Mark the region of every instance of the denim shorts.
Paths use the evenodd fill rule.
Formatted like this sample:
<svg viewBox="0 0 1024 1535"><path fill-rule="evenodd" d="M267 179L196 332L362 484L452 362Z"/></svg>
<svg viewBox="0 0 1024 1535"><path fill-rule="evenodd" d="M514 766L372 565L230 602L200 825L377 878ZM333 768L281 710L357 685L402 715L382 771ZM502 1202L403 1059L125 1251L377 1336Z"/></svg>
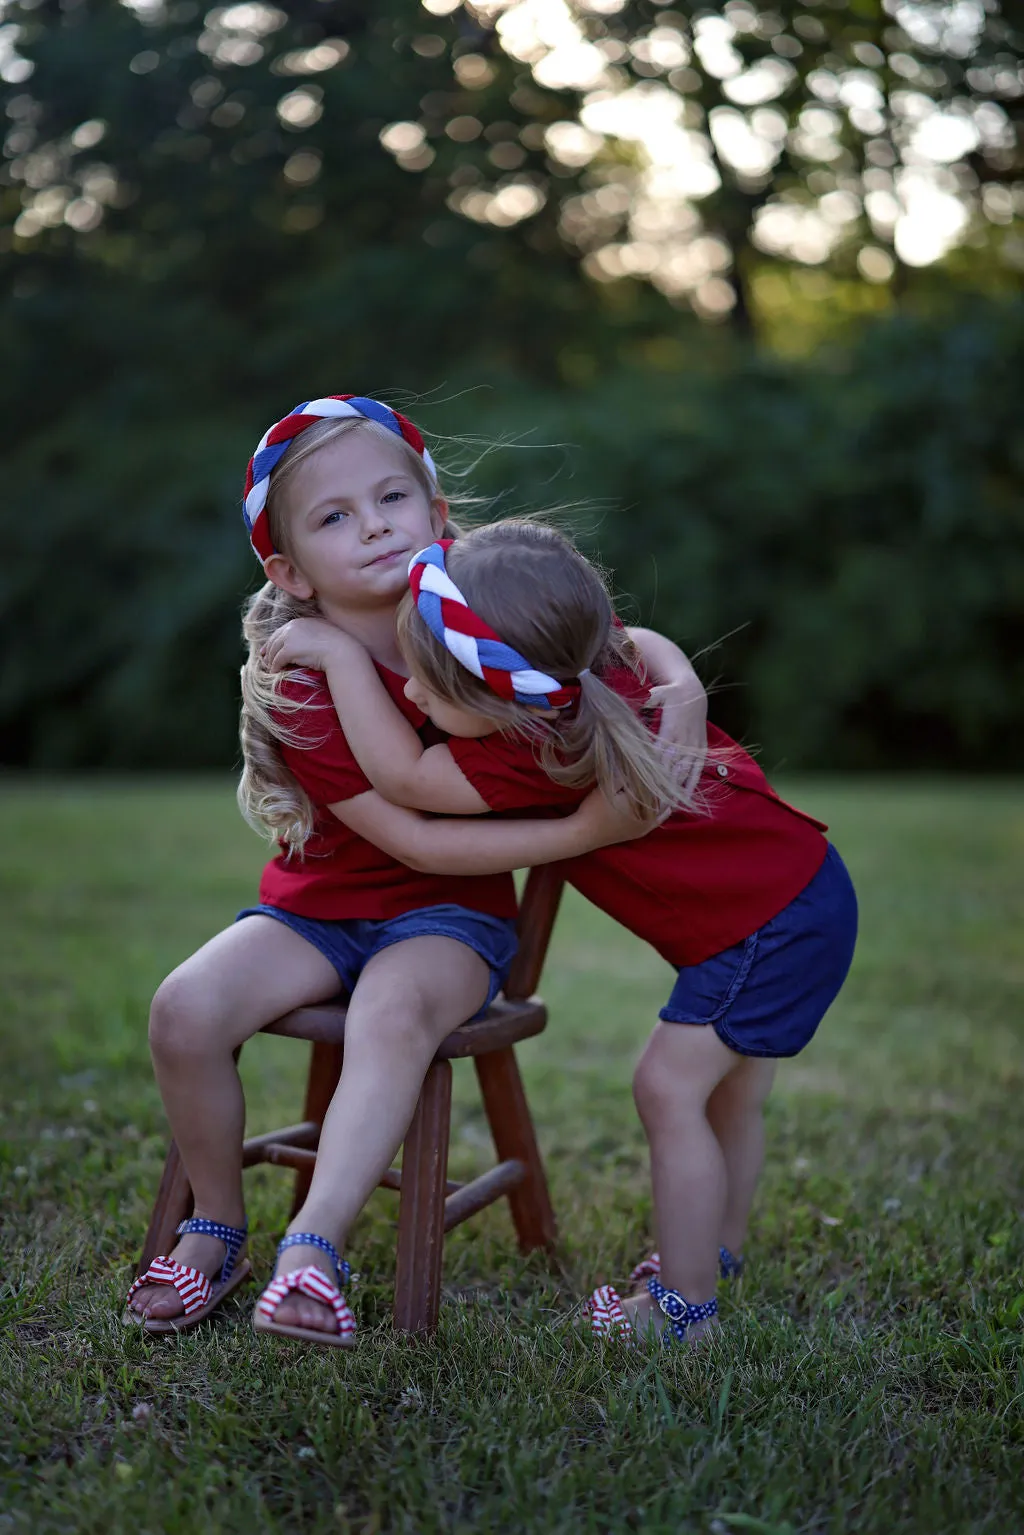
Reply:
<svg viewBox="0 0 1024 1535"><path fill-rule="evenodd" d="M741 942L694 966L680 968L670 999L659 1015L664 1022L712 1026L727 1048L746 1056L777 1058L794 1056L807 1045L843 984L851 964L857 935L857 903L853 886L839 853L830 844L823 866L803 891L776 916Z"/></svg>
<svg viewBox="0 0 1024 1535"><path fill-rule="evenodd" d="M487 999L475 1017L479 1017L504 985L518 942L515 922L451 904L441 904L410 911L392 919L318 919L301 916L270 905L259 905L241 910L236 920L262 914L282 922L315 947L337 969L342 993L350 995L362 970L373 955L404 940L421 936L443 936L463 943L480 956L490 970Z"/></svg>

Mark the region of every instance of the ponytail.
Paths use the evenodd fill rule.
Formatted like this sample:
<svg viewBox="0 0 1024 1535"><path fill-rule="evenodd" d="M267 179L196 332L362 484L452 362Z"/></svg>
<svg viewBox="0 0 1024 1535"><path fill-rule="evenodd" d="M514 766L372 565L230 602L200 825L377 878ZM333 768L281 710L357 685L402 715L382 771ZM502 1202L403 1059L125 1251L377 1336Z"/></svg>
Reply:
<svg viewBox="0 0 1024 1535"><path fill-rule="evenodd" d="M546 722L539 750L540 765L555 784L579 790L597 784L608 797L621 793L631 814L642 820L653 820L676 808L695 808L662 748L631 705L590 669L580 675L580 697L573 717ZM627 666L636 672L635 649L624 633L614 630L594 667L600 670Z"/></svg>

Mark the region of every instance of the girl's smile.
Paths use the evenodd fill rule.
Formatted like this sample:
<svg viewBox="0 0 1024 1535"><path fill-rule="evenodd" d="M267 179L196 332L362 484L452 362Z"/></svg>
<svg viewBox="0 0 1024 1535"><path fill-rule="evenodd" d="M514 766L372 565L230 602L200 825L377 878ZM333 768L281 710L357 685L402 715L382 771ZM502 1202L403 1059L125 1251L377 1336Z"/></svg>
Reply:
<svg viewBox="0 0 1024 1535"><path fill-rule="evenodd" d="M417 551L405 549L404 547L390 550L378 555L368 563L372 566L381 566L403 557L408 558Z"/></svg>

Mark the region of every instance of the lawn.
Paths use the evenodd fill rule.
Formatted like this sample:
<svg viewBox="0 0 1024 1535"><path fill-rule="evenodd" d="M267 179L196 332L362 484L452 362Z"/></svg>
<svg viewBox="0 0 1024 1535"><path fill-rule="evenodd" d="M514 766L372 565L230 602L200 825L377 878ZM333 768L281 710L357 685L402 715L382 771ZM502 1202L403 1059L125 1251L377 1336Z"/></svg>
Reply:
<svg viewBox="0 0 1024 1535"><path fill-rule="evenodd" d="M668 968L576 898L563 907L544 983L552 1024L519 1052L563 1232L559 1270L518 1258L504 1206L461 1229L448 1241L441 1326L433 1342L403 1342L389 1324L395 1203L377 1193L353 1237L359 1349L342 1355L257 1342L249 1328L250 1289L215 1322L180 1340L145 1339L118 1320L164 1153L165 1128L145 1049L147 1003L161 976L251 899L262 848L237 817L227 781L6 782L0 799L3 869L0 1364L0 1531L32 1532L493 1531L794 1532L1015 1531L1024 1527L1024 1049L1024 786L997 782L805 781L785 789L831 825L861 893L863 938L848 987L806 1053L783 1069L769 1109L769 1161L748 1252L748 1276L723 1299L724 1331L714 1347L632 1354L596 1348L574 1326L573 1305L598 1280L623 1276L651 1241L644 1149L628 1090L632 1063L669 986ZM304 1047L262 1038L243 1054L253 1131L298 1118ZM256 1271L266 1277L290 1193L287 1173L266 1167L249 1176ZM457 1176L486 1165L487 1137L469 1067L458 1070L451 1164Z"/></svg>

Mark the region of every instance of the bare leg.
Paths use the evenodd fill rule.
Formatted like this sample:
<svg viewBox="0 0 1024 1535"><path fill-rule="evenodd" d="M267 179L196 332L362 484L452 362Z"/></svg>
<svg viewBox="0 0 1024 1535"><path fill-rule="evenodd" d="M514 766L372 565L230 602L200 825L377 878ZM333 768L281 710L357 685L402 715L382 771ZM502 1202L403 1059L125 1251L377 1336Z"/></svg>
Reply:
<svg viewBox="0 0 1024 1535"><path fill-rule="evenodd" d="M324 1122L312 1183L304 1206L291 1223L289 1232L313 1232L327 1238L342 1252L351 1224L391 1163L408 1129L429 1064L443 1038L481 1006L487 994L488 970L483 960L465 944L441 936L424 936L397 943L375 955L364 968L349 1002L342 1076ZM333 1331L336 1324L331 1310L295 1292L284 1299L274 1317L280 1324ZM280 1255L278 1274L314 1264L335 1279L329 1260L317 1248L297 1246Z"/></svg>
<svg viewBox="0 0 1024 1535"><path fill-rule="evenodd" d="M707 1117L721 1148L727 1171L727 1199L719 1241L735 1255L741 1255L745 1243L750 1212L763 1164L765 1139L763 1110L773 1082L776 1063L773 1059L742 1058L712 1092L707 1105Z"/></svg>
<svg viewBox="0 0 1024 1535"><path fill-rule="evenodd" d="M708 1099L740 1059L721 1042L711 1027L658 1023L634 1075L634 1095L650 1146L652 1186L663 1283L696 1304L709 1300L716 1292L718 1249L728 1197L727 1168L723 1151L707 1119ZM649 1297L641 1294L625 1306L635 1326L642 1330L653 1320L660 1329L662 1317Z"/></svg>
<svg viewBox="0 0 1024 1535"><path fill-rule="evenodd" d="M233 1051L266 1024L294 1008L336 996L340 985L334 966L307 941L275 918L255 915L218 934L163 982L153 1001L150 1019L150 1042L156 1076L169 1122L193 1189L196 1214L234 1226L244 1224L241 1154L245 1113L244 1099ZM170 1256L213 1277L224 1262L224 1245L213 1236L183 1235ZM161 1319L179 1315L184 1308L179 1294L168 1286L146 1286L134 1294L131 1304L140 1314Z"/></svg>

